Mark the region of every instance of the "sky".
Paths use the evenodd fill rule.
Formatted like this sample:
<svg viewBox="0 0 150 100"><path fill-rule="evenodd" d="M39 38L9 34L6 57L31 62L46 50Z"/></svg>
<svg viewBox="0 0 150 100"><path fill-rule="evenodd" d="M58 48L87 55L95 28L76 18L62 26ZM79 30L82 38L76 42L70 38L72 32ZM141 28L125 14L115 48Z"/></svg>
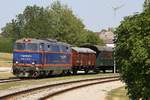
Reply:
<svg viewBox="0 0 150 100"><path fill-rule="evenodd" d="M95 32L101 31L102 29L106 29L110 27L117 27L126 15L127 16L132 15L138 12L142 12L143 8L142 9L144 1L145 0L59 0L62 4L66 4L67 6L73 10L74 14L82 20L86 28ZM26 6L29 5L36 5L46 7L50 5L53 1L57 1L55 0L0 0L0 29L6 25L6 23L10 22L15 16L23 12ZM113 9L114 7L118 7L121 6L121 8L116 11L116 14L115 14Z"/></svg>

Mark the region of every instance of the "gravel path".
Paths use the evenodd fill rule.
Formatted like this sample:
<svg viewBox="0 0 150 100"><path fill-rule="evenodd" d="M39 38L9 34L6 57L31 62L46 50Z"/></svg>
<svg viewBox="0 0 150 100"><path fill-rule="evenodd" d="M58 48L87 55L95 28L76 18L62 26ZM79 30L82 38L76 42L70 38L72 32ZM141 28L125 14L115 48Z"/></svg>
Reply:
<svg viewBox="0 0 150 100"><path fill-rule="evenodd" d="M113 89L124 86L126 84L123 84L123 83L119 81L114 81L116 82L112 82L101 84L95 85L83 88L74 90L69 92L64 93L57 96L55 96L48 100L105 100L105 98L107 94L107 92L112 90Z"/></svg>

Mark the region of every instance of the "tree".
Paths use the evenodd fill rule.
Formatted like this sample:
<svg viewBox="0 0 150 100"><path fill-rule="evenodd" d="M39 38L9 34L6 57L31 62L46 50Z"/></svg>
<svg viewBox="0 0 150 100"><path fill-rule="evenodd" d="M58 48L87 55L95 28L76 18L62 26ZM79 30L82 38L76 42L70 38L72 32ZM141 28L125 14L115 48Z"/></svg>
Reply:
<svg viewBox="0 0 150 100"><path fill-rule="evenodd" d="M93 32L88 30L86 30L85 39L84 41L86 42L84 43L88 43L92 45L98 44L96 45L102 45L103 43L103 41L99 39L99 36Z"/></svg>
<svg viewBox="0 0 150 100"><path fill-rule="evenodd" d="M37 38L42 37L40 38L44 37L48 37L45 35L48 33L46 33L48 29L45 24L47 24L48 18L44 18L46 17L46 11L42 8L38 7L34 5L35 6L27 6L24 11L23 14L18 14L16 17L16 19L12 19L12 21L11 22L6 24L6 26L1 30L4 32L9 33L9 36L13 38L14 38L14 40L24 37L32 37Z"/></svg>
<svg viewBox="0 0 150 100"><path fill-rule="evenodd" d="M52 29L54 33L53 38L57 38L55 39L66 42L72 44L76 45L80 44L80 41L85 30L84 27L85 27L81 20L74 15L72 11L72 10L69 9L66 5L64 6L60 4L60 2L56 1L58 2L54 2L51 6L51 9L47 10L52 13L50 14L52 15L50 15L52 19L53 24L53 28Z"/></svg>
<svg viewBox="0 0 150 100"><path fill-rule="evenodd" d="M10 33L9 36L13 38L15 39L13 40L19 39L24 37L37 38L49 38L56 39L59 41L66 42L73 45L78 45L85 41L87 40L83 39L81 39L85 37L87 30L86 32L85 27L81 20L73 14L72 10L66 5L62 5L60 2L56 1L57 2L53 2L50 7L45 8L36 6L37 5L31 6L27 6L24 11L23 14L18 14L15 19L14 19L3 28L3 32ZM96 42L91 41L94 43ZM95 40L98 41L100 40ZM82 40L86 40L84 41ZM90 40L89 42L91 42Z"/></svg>
<svg viewBox="0 0 150 100"><path fill-rule="evenodd" d="M150 100L150 95L149 97L150 91L150 83L149 85L150 79L150 13L147 11L142 12L144 13L133 15L134 16L129 16L124 19L121 24L116 30L116 50L116 63L120 73L122 80L126 83L129 97L133 100L140 100L138 99L146 100Z"/></svg>
<svg viewBox="0 0 150 100"><path fill-rule="evenodd" d="M145 10L149 11L150 9L150 0L145 0L144 3L144 10Z"/></svg>

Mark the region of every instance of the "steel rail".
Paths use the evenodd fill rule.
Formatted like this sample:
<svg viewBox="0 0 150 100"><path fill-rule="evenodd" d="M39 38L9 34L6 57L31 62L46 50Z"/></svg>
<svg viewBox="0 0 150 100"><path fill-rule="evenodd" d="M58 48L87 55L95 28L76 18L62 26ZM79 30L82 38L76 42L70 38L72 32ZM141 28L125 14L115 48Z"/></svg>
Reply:
<svg viewBox="0 0 150 100"><path fill-rule="evenodd" d="M91 81L102 80L106 79L117 78L117 80L119 80L119 76L112 76L114 77L109 77L97 78L89 79L85 79L74 81L65 82L53 84L51 84L43 86L35 87L33 88L20 91L19 91L5 95L0 97L0 100L4 100L8 99L12 100L11 99L23 94L25 94L36 91L48 88L50 88L63 85L67 85L68 83L68 85L73 83L86 82ZM71 89L66 90L63 90L57 93L54 93L46 96L40 99L42 100L47 98L51 96L56 94L61 93L64 91L64 92L70 90ZM92 85L97 84L98 84L106 82L109 82L107 81L102 81L104 82L95 83L87 84L86 86L94 84ZM116 81L114 80L108 80L111 81ZM78 87L73 87L76 88ZM82 87L84 87L83 85Z"/></svg>
<svg viewBox="0 0 150 100"><path fill-rule="evenodd" d="M60 90L49 94L45 96L40 98L39 100L46 100L52 97L66 92L71 91L75 89L77 89L89 86L99 84L111 82L121 80L119 79L111 79L109 80L97 82L86 84L81 85L69 88Z"/></svg>
<svg viewBox="0 0 150 100"><path fill-rule="evenodd" d="M0 83L7 83L12 82L23 81L23 79L21 79L13 77L13 78L0 79Z"/></svg>

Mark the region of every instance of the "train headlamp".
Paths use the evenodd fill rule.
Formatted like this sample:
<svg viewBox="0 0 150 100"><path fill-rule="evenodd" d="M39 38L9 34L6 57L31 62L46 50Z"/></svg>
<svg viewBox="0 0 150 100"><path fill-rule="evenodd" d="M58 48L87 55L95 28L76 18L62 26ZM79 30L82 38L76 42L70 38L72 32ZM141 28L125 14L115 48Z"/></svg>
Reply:
<svg viewBox="0 0 150 100"><path fill-rule="evenodd" d="M17 61L14 63L18 64L20 62Z"/></svg>
<svg viewBox="0 0 150 100"><path fill-rule="evenodd" d="M32 62L33 66L35 63L36 62Z"/></svg>

